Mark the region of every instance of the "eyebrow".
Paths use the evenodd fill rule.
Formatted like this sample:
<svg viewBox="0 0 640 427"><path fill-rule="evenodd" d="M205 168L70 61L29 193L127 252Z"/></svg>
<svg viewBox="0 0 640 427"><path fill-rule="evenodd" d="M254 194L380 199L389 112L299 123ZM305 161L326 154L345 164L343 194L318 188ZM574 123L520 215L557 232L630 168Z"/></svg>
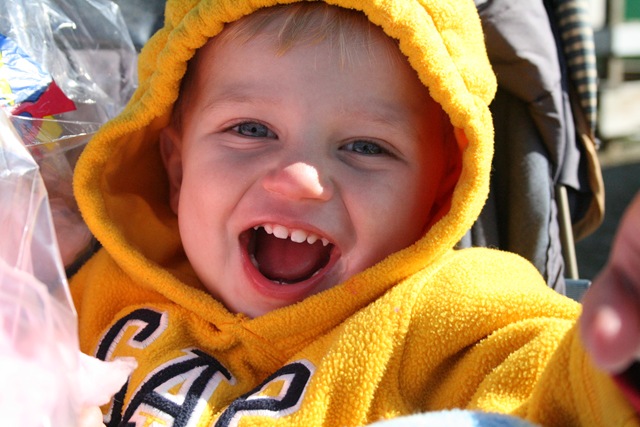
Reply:
<svg viewBox="0 0 640 427"><path fill-rule="evenodd" d="M408 115L409 111L405 111L399 108L397 104L376 98L372 98L363 101L363 105L368 106L365 108L351 108L347 106L341 113L360 120L396 127L402 127L408 124Z"/></svg>
<svg viewBox="0 0 640 427"><path fill-rule="evenodd" d="M360 101L360 104L367 107L344 105L336 114L347 116L358 120L376 123L387 126L402 128L407 125L411 111L399 108L399 104L374 97ZM277 104L284 102L275 89L264 95L264 85L241 81L226 85L207 98L203 110L213 110L225 104L243 103L256 104ZM260 89L260 93L255 89Z"/></svg>
<svg viewBox="0 0 640 427"><path fill-rule="evenodd" d="M243 82L225 85L222 89L217 89L213 94L209 95L205 101L204 110L215 109L219 104L232 103L249 103L253 104L260 103L267 103L279 102L279 98L276 93L266 95L256 95L256 87L264 91L264 86Z"/></svg>

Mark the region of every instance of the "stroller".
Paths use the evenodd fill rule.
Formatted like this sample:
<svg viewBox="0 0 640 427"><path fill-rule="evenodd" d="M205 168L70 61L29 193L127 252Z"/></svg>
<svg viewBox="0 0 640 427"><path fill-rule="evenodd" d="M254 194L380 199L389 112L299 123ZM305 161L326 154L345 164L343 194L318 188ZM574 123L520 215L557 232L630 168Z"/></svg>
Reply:
<svg viewBox="0 0 640 427"><path fill-rule="evenodd" d="M597 117L597 77L593 33L589 24L587 2L582 0L549 0L513 3L507 0L476 0L484 28L489 56L498 77L498 92L491 106L495 127L495 154L489 199L478 221L460 243L460 247L491 246L517 253L530 260L538 269L552 289L578 300L590 282L579 279L574 242L592 233L601 224L604 214L604 190L601 171L596 152L598 145L595 132Z"/></svg>

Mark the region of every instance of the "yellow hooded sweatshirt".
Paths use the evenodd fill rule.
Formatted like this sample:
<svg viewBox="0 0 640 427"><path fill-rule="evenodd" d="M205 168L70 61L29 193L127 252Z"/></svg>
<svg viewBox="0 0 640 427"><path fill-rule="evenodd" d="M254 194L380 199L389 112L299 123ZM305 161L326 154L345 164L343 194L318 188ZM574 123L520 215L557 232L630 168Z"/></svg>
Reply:
<svg viewBox="0 0 640 427"><path fill-rule="evenodd" d="M453 408L475 409L513 414L547 426L639 425L635 414L608 375L596 371L582 348L575 324L581 306L549 289L532 265L515 255L488 249L452 249L477 217L487 196L492 153L492 120L488 107L497 85L486 55L479 18L472 0L330 0L332 4L363 11L369 19L395 40L434 98L449 116L462 151L462 170L451 199L451 209L417 242L336 287L254 319L230 312L203 289L189 265L181 246L176 217L169 205L168 182L159 151L158 136L169 120L189 58L226 24L263 7L275 5L279 0L168 0L165 26L151 39L139 57L140 86L125 110L92 139L76 167L75 191L83 216L103 248L72 278L72 290L79 316L81 349L104 360L133 356L139 364L127 383L104 410L107 425L239 426L268 425L295 426L357 426L402 415Z"/></svg>

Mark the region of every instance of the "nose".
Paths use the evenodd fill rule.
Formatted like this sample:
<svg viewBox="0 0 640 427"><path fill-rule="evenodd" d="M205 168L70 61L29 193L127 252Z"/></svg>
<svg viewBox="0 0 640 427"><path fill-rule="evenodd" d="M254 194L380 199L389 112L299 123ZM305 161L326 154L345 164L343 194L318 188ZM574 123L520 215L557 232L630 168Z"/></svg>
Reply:
<svg viewBox="0 0 640 427"><path fill-rule="evenodd" d="M283 167L279 167L270 172L263 180L263 186L268 192L279 194L285 197L293 200L314 199L324 201L329 200L332 195L331 185L327 179L323 179L315 166L302 162L296 162Z"/></svg>

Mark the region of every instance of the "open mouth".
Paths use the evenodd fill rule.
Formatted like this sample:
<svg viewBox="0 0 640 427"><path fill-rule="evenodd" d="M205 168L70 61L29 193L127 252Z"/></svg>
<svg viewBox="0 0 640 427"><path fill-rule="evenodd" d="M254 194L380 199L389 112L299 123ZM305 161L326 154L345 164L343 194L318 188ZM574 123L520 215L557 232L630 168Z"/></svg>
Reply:
<svg viewBox="0 0 640 427"><path fill-rule="evenodd" d="M274 224L262 224L244 232L241 239L246 241L246 250L253 265L265 278L277 284L288 285L304 282L317 274L328 265L334 246L324 237L300 229L289 229L283 226Z"/></svg>

